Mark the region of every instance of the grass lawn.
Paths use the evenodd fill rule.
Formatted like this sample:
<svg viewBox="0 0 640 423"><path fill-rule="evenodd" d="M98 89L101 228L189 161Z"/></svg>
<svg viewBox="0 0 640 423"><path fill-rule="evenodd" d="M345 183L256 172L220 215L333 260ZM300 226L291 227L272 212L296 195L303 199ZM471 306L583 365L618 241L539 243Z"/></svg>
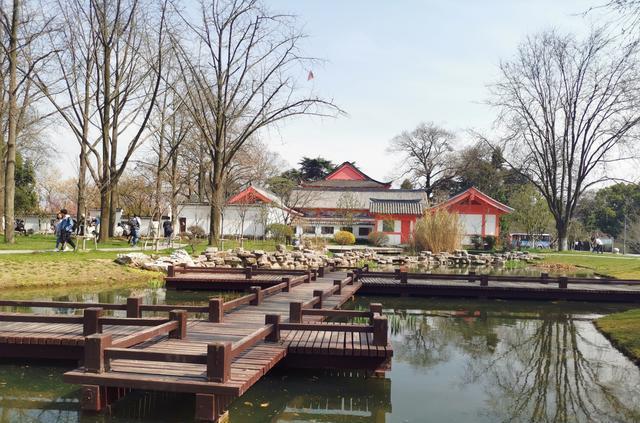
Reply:
<svg viewBox="0 0 640 423"><path fill-rule="evenodd" d="M567 252L548 254L542 254L544 257L544 263L555 263L571 265L593 270L597 274L623 279L640 279L640 257L635 257L607 254L594 254L586 252L578 252L572 251Z"/></svg>
<svg viewBox="0 0 640 423"><path fill-rule="evenodd" d="M58 253L48 252L28 254L10 254L0 255L0 289L23 288L37 288L70 286L87 284L114 287L135 284L149 283L162 280L164 274L131 268L113 263L118 252L92 251L85 252L72 252ZM162 250L160 254L169 252Z"/></svg>
<svg viewBox="0 0 640 423"><path fill-rule="evenodd" d="M596 325L612 342L618 348L633 359L636 363L640 364L640 308L623 312L611 314L596 320Z"/></svg>
<svg viewBox="0 0 640 423"><path fill-rule="evenodd" d="M0 241L0 250L51 250L55 249L56 239L54 235L33 234L28 236L16 235L15 240L16 240L15 244L6 244ZM129 245L125 239L114 239L108 242L98 244L98 248L127 248ZM93 241L86 240L87 249L93 249ZM74 239L74 240L80 249L82 245L82 239Z"/></svg>

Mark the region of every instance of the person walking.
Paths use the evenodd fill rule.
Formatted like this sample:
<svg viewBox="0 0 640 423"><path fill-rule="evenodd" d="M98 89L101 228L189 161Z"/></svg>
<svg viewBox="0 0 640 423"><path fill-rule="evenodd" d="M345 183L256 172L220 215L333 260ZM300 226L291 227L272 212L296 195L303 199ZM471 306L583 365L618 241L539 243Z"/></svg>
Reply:
<svg viewBox="0 0 640 423"><path fill-rule="evenodd" d="M56 216L56 220L54 223L54 231L56 238L56 245L55 250L56 252L60 251L64 251L64 244L62 241L61 227L61 223L63 218L62 214L59 212Z"/></svg>
<svg viewBox="0 0 640 423"><path fill-rule="evenodd" d="M67 209L62 209L60 212L63 216L62 220L60 224L61 228L61 236L63 244L63 247L62 251L64 251L65 246L64 244L68 244L72 247L75 252L76 246L72 238L72 236L76 228L74 227L76 226L72 217L68 213Z"/></svg>
<svg viewBox="0 0 640 423"><path fill-rule="evenodd" d="M168 246L170 246L171 242L171 238L173 233L173 223L171 219L163 221L163 229L165 241Z"/></svg>
<svg viewBox="0 0 640 423"><path fill-rule="evenodd" d="M141 221L138 215L134 213L134 215L130 220L129 222L131 230L131 246L134 247L136 246L138 241L140 237L140 233Z"/></svg>

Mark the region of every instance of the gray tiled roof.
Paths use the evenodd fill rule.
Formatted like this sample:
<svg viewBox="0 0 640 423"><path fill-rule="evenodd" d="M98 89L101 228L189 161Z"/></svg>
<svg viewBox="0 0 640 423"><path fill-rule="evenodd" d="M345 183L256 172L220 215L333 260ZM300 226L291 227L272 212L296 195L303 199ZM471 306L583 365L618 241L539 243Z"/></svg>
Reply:
<svg viewBox="0 0 640 423"><path fill-rule="evenodd" d="M426 194L423 190L381 189L356 190L342 189L331 189L297 188L292 194L305 200L300 202L298 208L306 209L325 208L333 209L337 207L341 196L348 195L353 199L353 204L359 206L353 208L368 209L370 201L373 198L380 200L417 200L426 203L427 199Z"/></svg>
<svg viewBox="0 0 640 423"><path fill-rule="evenodd" d="M402 214L419 215L423 213L423 204L420 199L414 200L402 200L380 199L370 198L369 209L370 213L383 214Z"/></svg>

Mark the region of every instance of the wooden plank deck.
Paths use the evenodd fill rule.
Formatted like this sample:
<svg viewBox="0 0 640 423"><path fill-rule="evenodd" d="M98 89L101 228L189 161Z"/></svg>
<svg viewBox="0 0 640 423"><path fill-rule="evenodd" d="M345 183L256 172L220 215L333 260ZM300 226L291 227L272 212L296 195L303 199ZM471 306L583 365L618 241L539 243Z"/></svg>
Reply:
<svg viewBox="0 0 640 423"><path fill-rule="evenodd" d="M352 333L336 331L334 326L334 330L283 330L279 342L259 342L232 359L229 379L223 383L208 381L207 376L207 365L183 362L118 359L111 360L109 369L101 373L93 373L82 367L65 374L64 378L66 382L84 385L87 390L86 397L90 400L87 408L104 406L95 397L106 396L104 389L111 388L137 389L196 393L197 417L216 421L221 416L232 399L241 395L284 358L289 355L310 367L341 367L335 359L344 360L343 367L368 368L379 371L382 364L388 367L392 353L390 345L380 346L374 345L372 333ZM208 345L219 342L238 342L265 328L266 315L278 315L281 323L289 323L290 306L291 302L309 302L318 290L326 291L334 287L334 280L346 278L346 274L342 272L331 272L324 277L292 287L288 292L281 292L264 298L259 305L243 305L225 313L221 323L189 319L186 325L186 337L182 339L169 339L165 336L160 336L132 347L136 350L170 355L181 354L189 356L206 354ZM341 288L340 292L322 299L322 309L336 309L351 299L361 286L358 281ZM318 315L303 317L303 323L322 322L325 317Z"/></svg>

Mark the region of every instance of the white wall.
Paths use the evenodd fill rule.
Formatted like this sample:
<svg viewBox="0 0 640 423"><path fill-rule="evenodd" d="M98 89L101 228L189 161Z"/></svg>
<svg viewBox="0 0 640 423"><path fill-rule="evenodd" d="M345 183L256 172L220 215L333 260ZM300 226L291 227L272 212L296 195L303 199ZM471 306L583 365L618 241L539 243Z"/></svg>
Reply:
<svg viewBox="0 0 640 423"><path fill-rule="evenodd" d="M482 235L482 215L476 214L459 214L460 220L463 226L464 234L467 235Z"/></svg>
<svg viewBox="0 0 640 423"><path fill-rule="evenodd" d="M259 237L264 236L266 229L262 222L262 216L263 206L257 206L241 207L235 206L226 206L223 211L223 221L222 234L229 236L239 235L242 227L242 214L244 214L244 221L243 236L252 237ZM181 217L186 219L186 228L196 225L204 229L205 233L209 233L210 219L210 207L205 204L190 204L182 206L177 219L175 220L178 224ZM267 226L273 223L284 223L282 211L274 207L268 207Z"/></svg>
<svg viewBox="0 0 640 423"><path fill-rule="evenodd" d="M486 215L485 218L485 235L487 236L491 235L495 236L496 234L496 215Z"/></svg>

